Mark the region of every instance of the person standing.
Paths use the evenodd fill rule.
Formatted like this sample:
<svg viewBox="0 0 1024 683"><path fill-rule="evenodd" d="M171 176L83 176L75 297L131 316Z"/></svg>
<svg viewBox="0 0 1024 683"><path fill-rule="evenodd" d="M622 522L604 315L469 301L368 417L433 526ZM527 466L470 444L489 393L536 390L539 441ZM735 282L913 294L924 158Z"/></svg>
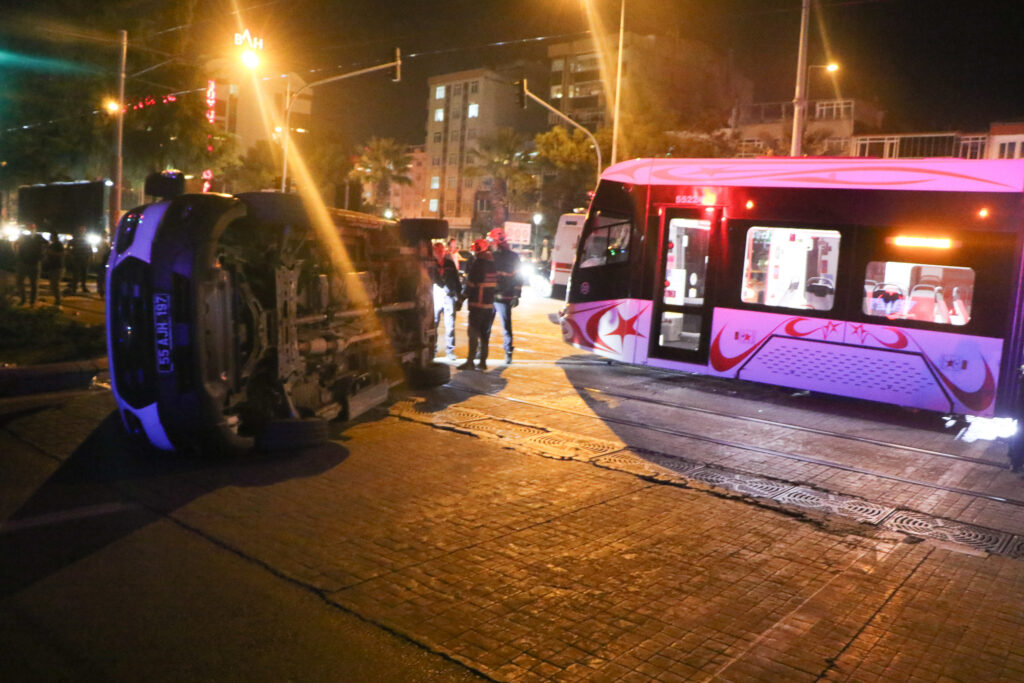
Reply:
<svg viewBox="0 0 1024 683"><path fill-rule="evenodd" d="M106 277L106 267L108 263L111 247L109 239L103 238L100 243L96 261L96 277L97 293L101 299L105 297Z"/></svg>
<svg viewBox="0 0 1024 683"><path fill-rule="evenodd" d="M509 246L505 232L502 228L493 228L488 235L494 246L494 260L497 276L497 283L494 299L494 308L501 322L506 365L511 363L514 349L512 322L512 309L517 306L521 295L522 283L520 273L520 258Z"/></svg>
<svg viewBox="0 0 1024 683"><path fill-rule="evenodd" d="M42 272L48 278L51 290L54 297L54 305L58 307L61 305L61 283L63 278L65 257L64 248L57 232L53 231L42 262Z"/></svg>
<svg viewBox="0 0 1024 683"><path fill-rule="evenodd" d="M17 256L15 251L13 242L0 235L0 307L7 305L9 298L12 298L15 287L17 266Z"/></svg>
<svg viewBox="0 0 1024 683"><path fill-rule="evenodd" d="M455 354L456 341L455 334L455 323L456 313L461 303L461 286L457 267L449 256L443 243L438 242L434 244L435 267L433 273L434 309L434 330L438 330L443 315L445 326L445 336L446 358L450 361L458 360Z"/></svg>
<svg viewBox="0 0 1024 683"><path fill-rule="evenodd" d="M87 239L85 225L78 225L75 234L69 245L69 256L71 275L69 288L65 293L75 295L80 287L83 293L88 293L87 280L92 253L92 248Z"/></svg>
<svg viewBox="0 0 1024 683"><path fill-rule="evenodd" d="M34 306L37 298L40 269L47 242L37 231L37 226L33 223L28 225L28 234L24 234L18 239L16 247L17 256L16 269L16 278L21 306L26 304L26 278L28 281L30 295L28 299L30 305Z"/></svg>
<svg viewBox="0 0 1024 683"><path fill-rule="evenodd" d="M455 238L450 238L448 242L447 253L455 265L457 269L461 273L463 269L462 262L463 259L459 252L457 241Z"/></svg>
<svg viewBox="0 0 1024 683"><path fill-rule="evenodd" d="M474 257L469 267L466 282L466 299L468 303L468 322L467 326L468 346L468 359L458 368L464 370L474 368L474 360L479 353L479 369L486 370L490 332L494 317L494 294L497 281L497 276L493 257L490 252L488 240L482 238L476 240L471 247Z"/></svg>

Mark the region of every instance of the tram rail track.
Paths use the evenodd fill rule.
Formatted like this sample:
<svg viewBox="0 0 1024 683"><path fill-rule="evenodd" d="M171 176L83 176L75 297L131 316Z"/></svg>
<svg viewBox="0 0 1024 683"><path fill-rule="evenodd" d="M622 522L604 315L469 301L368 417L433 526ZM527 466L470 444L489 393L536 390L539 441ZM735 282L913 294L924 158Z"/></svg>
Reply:
<svg viewBox="0 0 1024 683"><path fill-rule="evenodd" d="M486 396L513 403L589 418L606 423L611 423L637 429L661 433L702 442L820 466L911 485L1024 508L1024 498L1012 498L954 486L950 486L854 466L829 460L697 433L693 431L646 424L640 421L605 415L598 415L545 404L541 402L494 392L484 391L453 382L448 387L467 393ZM835 438L847 438L843 434L831 431L794 428L798 431L806 431ZM875 446L901 448L901 444L891 444L875 440L865 440ZM784 423L767 420L751 420L762 422L773 427L792 428ZM939 456L957 457L952 455L920 449L906 449ZM962 458L972 463L988 465L993 464L974 458ZM725 417L732 416L714 411L707 411ZM630 396L624 396L631 400L640 400ZM852 438L853 442L862 440L858 438Z"/></svg>
<svg viewBox="0 0 1024 683"><path fill-rule="evenodd" d="M970 463L1007 471L1011 469L1009 464L992 460L913 446L905 443L884 440L803 425L799 425L755 416L738 414L677 402L658 399L627 392L574 384L573 388L577 391L668 408L715 416L731 420L779 428L850 441L883 448L894 449L929 456ZM607 362L570 361L557 363L561 365L585 366L590 365L606 365ZM529 381L556 386L562 385L530 377ZM667 376L678 377L677 373Z"/></svg>

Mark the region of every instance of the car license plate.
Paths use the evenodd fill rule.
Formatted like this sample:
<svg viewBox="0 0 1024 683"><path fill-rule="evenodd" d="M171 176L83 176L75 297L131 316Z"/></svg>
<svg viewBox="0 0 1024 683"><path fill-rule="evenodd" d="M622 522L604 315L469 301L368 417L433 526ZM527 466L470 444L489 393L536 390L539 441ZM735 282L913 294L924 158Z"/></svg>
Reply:
<svg viewBox="0 0 1024 683"><path fill-rule="evenodd" d="M153 313L156 359L156 368L159 373L170 373L174 371L173 360L173 329L170 304L170 295L166 293L154 293L153 298Z"/></svg>

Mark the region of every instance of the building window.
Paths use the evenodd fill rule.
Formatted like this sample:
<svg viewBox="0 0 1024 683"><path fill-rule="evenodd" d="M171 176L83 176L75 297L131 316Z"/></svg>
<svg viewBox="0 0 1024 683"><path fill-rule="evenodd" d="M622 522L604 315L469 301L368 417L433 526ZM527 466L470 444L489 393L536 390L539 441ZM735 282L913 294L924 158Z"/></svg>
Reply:
<svg viewBox="0 0 1024 683"><path fill-rule="evenodd" d="M999 143L998 158L1005 159L1011 159L1016 158L1016 141Z"/></svg>
<svg viewBox="0 0 1024 683"><path fill-rule="evenodd" d="M848 100L817 101L815 111L815 118L819 119L842 120L852 118L853 110L853 102Z"/></svg>
<svg viewBox="0 0 1024 683"><path fill-rule="evenodd" d="M439 200L436 198L431 198L428 203L428 208L430 212L437 212L439 207Z"/></svg>
<svg viewBox="0 0 1024 683"><path fill-rule="evenodd" d="M441 157L435 156L432 159L432 166L438 166L442 165L442 161Z"/></svg>
<svg viewBox="0 0 1024 683"><path fill-rule="evenodd" d="M563 96L563 86L561 85L551 86L550 93L550 99L561 99Z"/></svg>
<svg viewBox="0 0 1024 683"><path fill-rule="evenodd" d="M559 58L557 59L553 59L551 65L551 70L554 71L560 72L564 70L564 58Z"/></svg>
<svg viewBox="0 0 1024 683"><path fill-rule="evenodd" d="M969 159L980 159L985 157L985 152L987 136L969 136L961 138L960 143L959 157Z"/></svg>
<svg viewBox="0 0 1024 683"><path fill-rule="evenodd" d="M478 81L471 81L469 84L469 93L472 94L476 94L478 91Z"/></svg>
<svg viewBox="0 0 1024 683"><path fill-rule="evenodd" d="M444 85L440 85L435 87L435 99L442 100L445 98L445 89L446 89Z"/></svg>
<svg viewBox="0 0 1024 683"><path fill-rule="evenodd" d="M461 95L462 91L462 85L463 84L459 83L458 84L454 84L452 87L452 92L453 96Z"/></svg>
<svg viewBox="0 0 1024 683"><path fill-rule="evenodd" d="M436 108L434 111L434 122L440 122L444 121L444 108Z"/></svg>
<svg viewBox="0 0 1024 683"><path fill-rule="evenodd" d="M449 157L449 164L452 165L458 165L458 155L457 153L455 154L451 154Z"/></svg>
<svg viewBox="0 0 1024 683"><path fill-rule="evenodd" d="M452 120L456 120L460 118L461 114L460 110L458 109L453 108L451 116Z"/></svg>
<svg viewBox="0 0 1024 683"><path fill-rule="evenodd" d="M431 177L430 189L440 189L440 177L436 175Z"/></svg>
<svg viewBox="0 0 1024 683"><path fill-rule="evenodd" d="M457 188L458 182L458 177L454 175L450 175L447 179L447 186L449 189L453 189Z"/></svg>
<svg viewBox="0 0 1024 683"><path fill-rule="evenodd" d="M473 186L473 180L474 179L466 177L464 182L464 186L467 188L472 188Z"/></svg>
<svg viewBox="0 0 1024 683"><path fill-rule="evenodd" d="M451 215L451 214L455 214L456 208L456 204L455 200L448 200L446 203L446 212Z"/></svg>
<svg viewBox="0 0 1024 683"><path fill-rule="evenodd" d="M477 136L477 132L475 128L470 128L467 130L467 134L466 138L471 140L476 138Z"/></svg>
<svg viewBox="0 0 1024 683"><path fill-rule="evenodd" d="M441 143L442 141L442 133L440 132L435 132L433 135L433 142L436 143Z"/></svg>
<svg viewBox="0 0 1024 683"><path fill-rule="evenodd" d="M475 103L469 103L467 113L467 118L478 118L479 114L479 104Z"/></svg>

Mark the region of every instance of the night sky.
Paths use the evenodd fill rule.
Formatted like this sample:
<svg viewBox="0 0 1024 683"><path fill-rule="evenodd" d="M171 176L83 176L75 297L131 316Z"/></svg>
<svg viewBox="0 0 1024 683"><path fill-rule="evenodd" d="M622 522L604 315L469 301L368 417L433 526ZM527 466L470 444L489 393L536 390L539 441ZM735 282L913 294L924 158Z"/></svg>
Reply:
<svg viewBox="0 0 1024 683"><path fill-rule="evenodd" d="M492 66L520 58L544 58L546 45L554 40L581 36L587 29L581 0L205 0L197 5L197 32L206 32L211 43L229 39L236 26L232 7L243 7L243 23L264 36L270 55L282 71L292 69L312 80L390 60L396 45L406 55L403 83L393 85L383 73L322 87L315 92L315 118L356 142L376 134L412 143L424 141L426 77L460 69ZM809 64L824 64L828 55L843 66L838 78L842 96L872 100L888 112L886 132L953 130L981 131L992 121L1024 120L1024 3L1014 0L816 0L821 11L812 13ZM640 33L659 31L705 41L733 56L739 68L755 82L756 101L789 101L793 98L801 0L627 0L627 29ZM588 0L599 7L611 31L617 31L619 0ZM17 5L22 12L46 13L48 0L24 8L11 0L0 0L0 21ZM821 71L813 71L811 98L830 96L830 83ZM149 0L136 0L136 6L143 10Z"/></svg>
<svg viewBox="0 0 1024 683"><path fill-rule="evenodd" d="M876 101L887 113L887 131L985 130L991 121L1024 120L1024 2L1001 0L819 0L811 21L809 64L824 64L829 56L843 66L837 81L842 95ZM289 29L312 37L296 60L321 66L387 58L391 48L398 44L409 57L406 82L398 86L381 83L353 83L323 87L321 117L350 129L422 143L425 112L425 76L446 71L499 63L520 56L543 56L546 41L514 42L532 38L569 36L587 31L580 0L497 0L413 2L349 0L338 2L307 2L308 11L296 18ZM627 29L639 32L663 31L708 42L733 56L739 66L755 83L757 101L787 101L793 98L801 0L627 0ZM828 96L833 90L822 70L812 71L811 97ZM601 8L610 29L617 30L619 1L594 0ZM380 103L371 114L353 112L355 96L369 92ZM350 111L328 113L326 107L342 107Z"/></svg>

